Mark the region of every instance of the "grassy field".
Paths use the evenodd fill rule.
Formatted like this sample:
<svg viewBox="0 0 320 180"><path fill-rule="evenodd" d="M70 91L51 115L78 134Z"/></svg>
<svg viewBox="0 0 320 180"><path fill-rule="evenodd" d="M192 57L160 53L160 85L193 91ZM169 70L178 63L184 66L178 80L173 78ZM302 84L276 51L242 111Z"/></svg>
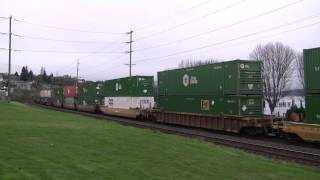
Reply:
<svg viewBox="0 0 320 180"><path fill-rule="evenodd" d="M157 179L256 179L320 179L320 170L276 161L268 160L239 151L188 138L156 132L149 130L133 128L106 121L101 121L72 114L32 108L16 103L0 102L0 179L15 179L19 180L24 179L87 179L122 179L126 180Z"/></svg>

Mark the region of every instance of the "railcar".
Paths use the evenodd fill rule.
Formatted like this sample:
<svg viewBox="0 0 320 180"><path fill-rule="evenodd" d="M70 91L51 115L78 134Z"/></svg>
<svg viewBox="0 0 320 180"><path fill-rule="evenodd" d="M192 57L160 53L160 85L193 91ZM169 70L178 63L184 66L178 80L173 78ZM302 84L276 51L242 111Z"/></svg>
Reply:
<svg viewBox="0 0 320 180"><path fill-rule="evenodd" d="M259 61L238 60L231 61L163 71L158 73L158 77L157 96L154 95L154 80L152 76L139 76L127 77L99 82L87 83L63 87L63 94L61 94L62 88L57 88L53 90L54 93L53 104L49 98L39 100L40 103L70 109L138 119L151 120L156 122L177 125L238 133L245 133L253 135L274 132L283 135L295 135L306 141L320 141L320 122L317 118L320 111L314 107L320 107L319 102L314 98L309 97L318 97L316 85L308 85L314 89L306 91L307 120L306 123L300 123L284 121L274 121L274 116L263 116L263 106L261 69L261 65ZM320 65L319 61L320 53L318 53L318 59L314 60L311 64L315 65L314 70ZM310 55L305 54L310 51L304 50L305 62ZM309 75L305 75L307 78L311 74L308 69ZM305 68L310 68L312 66L305 66Z"/></svg>

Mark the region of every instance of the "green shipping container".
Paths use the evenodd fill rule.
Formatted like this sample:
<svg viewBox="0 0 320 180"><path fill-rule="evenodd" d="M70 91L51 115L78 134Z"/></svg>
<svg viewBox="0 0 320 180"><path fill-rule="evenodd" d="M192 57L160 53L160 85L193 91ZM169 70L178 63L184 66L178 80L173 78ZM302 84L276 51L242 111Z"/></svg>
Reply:
<svg viewBox="0 0 320 180"><path fill-rule="evenodd" d="M133 77L128 77L110 80L105 81L102 90L102 95L105 97L124 97L128 96L139 97L144 97L153 96L153 83L154 81L153 76L131 76Z"/></svg>
<svg viewBox="0 0 320 180"><path fill-rule="evenodd" d="M101 92L103 88L102 89L103 84L101 83L92 82L88 83L83 83L78 85L78 96L80 97L84 96L83 97L91 96L92 97L98 96L101 96Z"/></svg>
<svg viewBox="0 0 320 180"><path fill-rule="evenodd" d="M307 94L320 94L320 83L319 79L320 75L320 48L315 48L311 49L304 49L303 53L304 63L305 84L305 89Z"/></svg>
<svg viewBox="0 0 320 180"><path fill-rule="evenodd" d="M54 88L53 91L53 95L55 99L59 100L59 102L63 102L64 97L64 93L62 92L64 92L63 87L56 87L58 88Z"/></svg>
<svg viewBox="0 0 320 180"><path fill-rule="evenodd" d="M315 124L320 124L320 94L318 95L306 95L306 116L305 121L306 123Z"/></svg>
<svg viewBox="0 0 320 180"><path fill-rule="evenodd" d="M177 69L158 72L158 91L159 95L216 95L220 96L225 95L262 95L261 81L261 63L257 61L235 60L233 61L223 62L205 65L202 65L194 67Z"/></svg>
<svg viewBox="0 0 320 180"><path fill-rule="evenodd" d="M262 89L261 66L261 62L259 61L245 61L237 60L235 61L225 62L224 65L224 95L242 94L249 95L251 94L256 95L261 95L262 93Z"/></svg>
<svg viewBox="0 0 320 180"><path fill-rule="evenodd" d="M262 116L263 110L262 105L263 101L261 96L221 96L199 95L183 95L179 96L171 95L165 96L158 96L158 109L166 111L179 112L193 113L208 114L218 115L221 113L228 115L247 116L252 116L257 117Z"/></svg>
<svg viewBox="0 0 320 180"><path fill-rule="evenodd" d="M102 97L103 83L93 82L88 82L84 83L78 84L78 89L77 104L84 105L93 105L100 104L101 102Z"/></svg>
<svg viewBox="0 0 320 180"><path fill-rule="evenodd" d="M77 100L77 104L84 105L97 105L101 104L102 97L96 96L78 96Z"/></svg>

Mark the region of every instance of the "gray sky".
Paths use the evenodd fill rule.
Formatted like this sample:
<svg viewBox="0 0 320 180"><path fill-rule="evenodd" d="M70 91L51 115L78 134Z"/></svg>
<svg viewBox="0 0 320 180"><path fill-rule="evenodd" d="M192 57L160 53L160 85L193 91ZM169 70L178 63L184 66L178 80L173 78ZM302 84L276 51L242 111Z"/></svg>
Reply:
<svg viewBox="0 0 320 180"><path fill-rule="evenodd" d="M76 59L80 58L80 76L85 79L96 80L104 80L128 75L128 67L124 65L129 62L129 56L123 52L128 51L129 46L124 43L129 40L129 36L124 33L134 29L133 38L133 61L136 65L133 69L133 75L156 75L157 71L176 67L181 59L202 59L213 58L221 60L247 59L250 53L258 43L264 44L268 42L280 41L300 52L305 48L320 47L320 0L270 0L266 1L248 0L146 0L27 0L0 0L0 17L7 17L12 14L14 19L12 28L13 33L24 37L13 36L12 48L18 50L12 53L12 71L20 72L21 66L26 65L38 74L42 65L47 71L55 74L76 74ZM7 72L8 52L0 49L0 72ZM8 33L8 19L0 19L0 33ZM0 34L0 48L8 48L8 36Z"/></svg>

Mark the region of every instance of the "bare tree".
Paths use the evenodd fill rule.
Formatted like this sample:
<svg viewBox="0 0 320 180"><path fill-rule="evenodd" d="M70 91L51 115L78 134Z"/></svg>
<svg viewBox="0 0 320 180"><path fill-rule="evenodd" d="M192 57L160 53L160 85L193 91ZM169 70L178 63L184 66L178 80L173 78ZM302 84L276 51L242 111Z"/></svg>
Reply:
<svg viewBox="0 0 320 180"><path fill-rule="evenodd" d="M210 59L202 60L198 60L188 59L180 61L180 63L178 65L179 68L192 67L201 65L210 64L217 63L218 61L212 58Z"/></svg>
<svg viewBox="0 0 320 180"><path fill-rule="evenodd" d="M271 113L273 113L276 105L282 96L284 91L287 87L290 80L290 76L293 72L292 64L296 58L296 53L291 47L285 46L279 42L274 43L269 43L265 45L258 45L253 51L250 55L250 58L262 61L262 71L263 87L264 99L268 102Z"/></svg>
<svg viewBox="0 0 320 180"><path fill-rule="evenodd" d="M297 53L296 64L297 64L297 68L298 78L300 84L304 89L305 84L304 83L304 64L303 57L303 53Z"/></svg>

